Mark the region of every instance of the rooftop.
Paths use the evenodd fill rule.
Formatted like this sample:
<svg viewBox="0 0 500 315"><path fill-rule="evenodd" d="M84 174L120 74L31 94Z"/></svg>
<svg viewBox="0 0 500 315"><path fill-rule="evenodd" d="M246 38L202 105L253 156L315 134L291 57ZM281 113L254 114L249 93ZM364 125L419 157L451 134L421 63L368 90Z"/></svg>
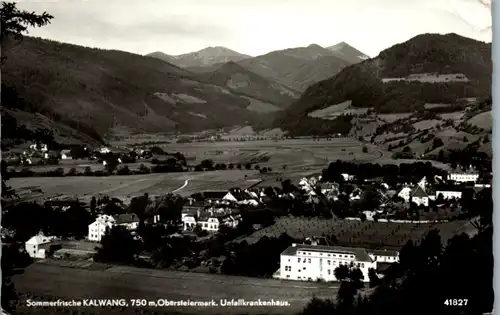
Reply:
<svg viewBox="0 0 500 315"><path fill-rule="evenodd" d="M302 250L313 252L331 253L340 254L348 254L355 255L356 261L373 262L365 248L360 248L346 247L334 246L314 245L298 244L294 244L282 252L281 255L293 256L297 255L297 251Z"/></svg>
<svg viewBox="0 0 500 315"><path fill-rule="evenodd" d="M26 242L27 244L38 245L49 243L55 238L51 237L47 237L42 234L37 234L39 235L34 236L31 238Z"/></svg>
<svg viewBox="0 0 500 315"><path fill-rule="evenodd" d="M227 193L227 191L205 191L201 193L203 197L203 198L208 199L222 199Z"/></svg>
<svg viewBox="0 0 500 315"><path fill-rule="evenodd" d="M125 224L130 223L139 222L139 219L137 215L133 213L129 213L125 214L121 214L117 216L116 217L116 223L119 224Z"/></svg>
<svg viewBox="0 0 500 315"><path fill-rule="evenodd" d="M428 197L427 193L423 190L421 186L417 185L412 189L412 190L410 194L411 197L423 198Z"/></svg>
<svg viewBox="0 0 500 315"><path fill-rule="evenodd" d="M396 251L384 250L368 250L369 254L372 254L378 256L389 256L398 257L399 255L400 254Z"/></svg>

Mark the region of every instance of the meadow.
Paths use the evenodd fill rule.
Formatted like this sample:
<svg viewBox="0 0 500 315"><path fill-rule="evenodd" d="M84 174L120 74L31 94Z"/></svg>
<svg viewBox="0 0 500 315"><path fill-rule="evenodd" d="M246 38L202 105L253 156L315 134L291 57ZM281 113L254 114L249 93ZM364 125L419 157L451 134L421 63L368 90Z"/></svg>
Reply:
<svg viewBox="0 0 500 315"><path fill-rule="evenodd" d="M125 201L134 197L147 193L151 195L159 195L174 192L184 196L204 190L224 190L234 187L247 188L256 184L255 171L226 170L224 171L169 173L159 173L143 175L92 177L73 176L69 177L41 177L13 178L9 180L9 184L21 195L23 200L30 200L30 195L34 195L38 199L72 197L77 197L83 200L89 199L93 196L101 194L119 198ZM37 189L43 190L38 194L30 194Z"/></svg>
<svg viewBox="0 0 500 315"><path fill-rule="evenodd" d="M188 307L159 307L153 310L159 314L227 314L293 314L299 312L309 301L314 296L325 298L335 296L338 286L330 283L305 283L290 281L209 274L198 274L172 271L145 269L118 266L109 268L105 270L93 270L55 266L39 263L35 263L25 269L25 273L14 277L14 282L17 290L24 295L20 299L21 307L16 314L39 314L68 314L64 308L27 308L25 302L27 298L37 301L47 301L60 299L69 300L73 299L78 300L86 298L107 298L144 299L155 302L159 299L167 299L173 301L185 300L198 301L209 301L214 300L219 303L221 299L244 299L249 302L259 299L267 301L271 299L290 302L290 307L212 307L208 308ZM137 312L141 308L129 306L121 309L100 308L83 309L92 314L142 314ZM52 281L45 281L49 277Z"/></svg>

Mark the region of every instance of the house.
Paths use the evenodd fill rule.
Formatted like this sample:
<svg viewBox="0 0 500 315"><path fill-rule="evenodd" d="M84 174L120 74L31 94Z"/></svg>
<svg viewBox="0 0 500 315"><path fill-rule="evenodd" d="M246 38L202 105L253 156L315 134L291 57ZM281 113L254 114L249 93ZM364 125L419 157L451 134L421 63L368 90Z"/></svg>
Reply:
<svg viewBox="0 0 500 315"><path fill-rule="evenodd" d="M343 265L357 267L362 271L364 277L362 282L369 282L368 270L371 268L377 269L377 262L373 260L364 248L356 248L333 246L312 245L300 244L293 244L281 253L279 275L281 279L313 281L323 280L324 281L337 281L334 271L337 267Z"/></svg>
<svg viewBox="0 0 500 315"><path fill-rule="evenodd" d="M132 213L127 213L125 214L121 214L115 217L115 224L121 226L123 226L130 230L136 230L138 227L140 222L139 218L136 214Z"/></svg>
<svg viewBox="0 0 500 315"><path fill-rule="evenodd" d="M97 218L93 223L89 224L88 231L89 229L88 236L88 240L93 241L100 242L106 231L110 229L115 225L116 221L112 216L106 215L101 215L97 217Z"/></svg>
<svg viewBox="0 0 500 315"><path fill-rule="evenodd" d="M405 202L409 202L410 200L410 192L413 190L409 187L403 187L399 192L397 195L399 197L405 200Z"/></svg>
<svg viewBox="0 0 500 315"><path fill-rule="evenodd" d="M191 213L197 213L197 211L204 211L205 207L207 206L205 202L206 201L195 201L191 199L192 200L189 200L187 204L183 205L182 212Z"/></svg>
<svg viewBox="0 0 500 315"><path fill-rule="evenodd" d="M351 193L349 197L350 200L357 200L361 199L362 191L360 188L355 188Z"/></svg>
<svg viewBox="0 0 500 315"><path fill-rule="evenodd" d="M412 202L418 205L422 205L427 207L429 204L429 197L425 191L423 190L421 186L417 185L412 189L410 193L411 201Z"/></svg>
<svg viewBox="0 0 500 315"><path fill-rule="evenodd" d="M241 220L241 216L238 210L225 208L211 208L204 211L199 211L199 210L195 213L182 213L183 230L193 230L196 226L200 226L201 229L211 232L215 232L218 231L220 226L225 225L233 228L237 227Z"/></svg>
<svg viewBox="0 0 500 315"><path fill-rule="evenodd" d="M390 263L399 262L399 252L395 251L381 250L368 250L368 253L372 259L378 263Z"/></svg>
<svg viewBox="0 0 500 315"><path fill-rule="evenodd" d="M448 188L441 188L436 190L435 198L438 199L440 194L441 195L443 196L443 199L461 199L462 197L462 193L464 193L460 190Z"/></svg>
<svg viewBox="0 0 500 315"><path fill-rule="evenodd" d="M222 199L227 201L234 202L240 204L248 204L256 206L260 203L255 199L248 193L244 191L239 188L232 188L234 189L230 189Z"/></svg>
<svg viewBox="0 0 500 315"><path fill-rule="evenodd" d="M472 168L472 166L470 166L468 170L464 171L458 168L448 174L448 180L454 181L457 182L475 182L477 181L479 177L479 173Z"/></svg>
<svg viewBox="0 0 500 315"><path fill-rule="evenodd" d="M354 175L350 175L346 173L342 173L341 176L343 177L344 181L351 182L349 181L353 181L355 180L355 176Z"/></svg>
<svg viewBox="0 0 500 315"><path fill-rule="evenodd" d="M204 199L205 200L211 202L215 201L219 201L223 199L227 194L227 191L205 191L201 193L201 194Z"/></svg>
<svg viewBox="0 0 500 315"><path fill-rule="evenodd" d="M28 147L32 150L38 150L42 152L44 152L48 151L48 148L46 144L32 144Z"/></svg>
<svg viewBox="0 0 500 315"><path fill-rule="evenodd" d="M417 183L418 187L419 185L426 193L427 189L428 182L425 176Z"/></svg>
<svg viewBox="0 0 500 315"><path fill-rule="evenodd" d="M62 150L61 153L61 159L64 160L68 160L72 159L71 152L70 154L71 150Z"/></svg>
<svg viewBox="0 0 500 315"><path fill-rule="evenodd" d="M337 187L334 183L324 182L326 183L321 183L320 187L322 195L323 194L327 194L332 192L337 191Z"/></svg>
<svg viewBox="0 0 500 315"><path fill-rule="evenodd" d="M34 236L28 240L25 244L25 248L30 257L35 258L46 258L51 245L53 244L55 237L46 237L41 233L35 236Z"/></svg>
<svg viewBox="0 0 500 315"><path fill-rule="evenodd" d="M109 148L105 147L101 147L99 151L101 154L106 154L111 152L111 150Z"/></svg>

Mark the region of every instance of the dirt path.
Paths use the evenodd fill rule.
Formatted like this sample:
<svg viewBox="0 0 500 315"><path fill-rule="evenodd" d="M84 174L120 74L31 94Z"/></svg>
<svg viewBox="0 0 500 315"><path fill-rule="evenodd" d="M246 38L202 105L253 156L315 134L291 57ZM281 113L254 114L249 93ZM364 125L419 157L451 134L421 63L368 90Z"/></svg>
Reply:
<svg viewBox="0 0 500 315"><path fill-rule="evenodd" d="M176 189L173 191L171 192L174 193L175 193L181 190L187 186L189 182L192 178L189 178L185 180L184 184L180 187Z"/></svg>

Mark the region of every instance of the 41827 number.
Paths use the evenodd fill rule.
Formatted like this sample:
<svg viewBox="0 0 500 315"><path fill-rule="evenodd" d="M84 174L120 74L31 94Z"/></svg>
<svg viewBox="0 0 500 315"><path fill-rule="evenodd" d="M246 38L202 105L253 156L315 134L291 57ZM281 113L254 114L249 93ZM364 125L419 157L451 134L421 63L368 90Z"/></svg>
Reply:
<svg viewBox="0 0 500 315"><path fill-rule="evenodd" d="M468 300L469 299L447 299L444 301L444 305L449 306L467 306Z"/></svg>

